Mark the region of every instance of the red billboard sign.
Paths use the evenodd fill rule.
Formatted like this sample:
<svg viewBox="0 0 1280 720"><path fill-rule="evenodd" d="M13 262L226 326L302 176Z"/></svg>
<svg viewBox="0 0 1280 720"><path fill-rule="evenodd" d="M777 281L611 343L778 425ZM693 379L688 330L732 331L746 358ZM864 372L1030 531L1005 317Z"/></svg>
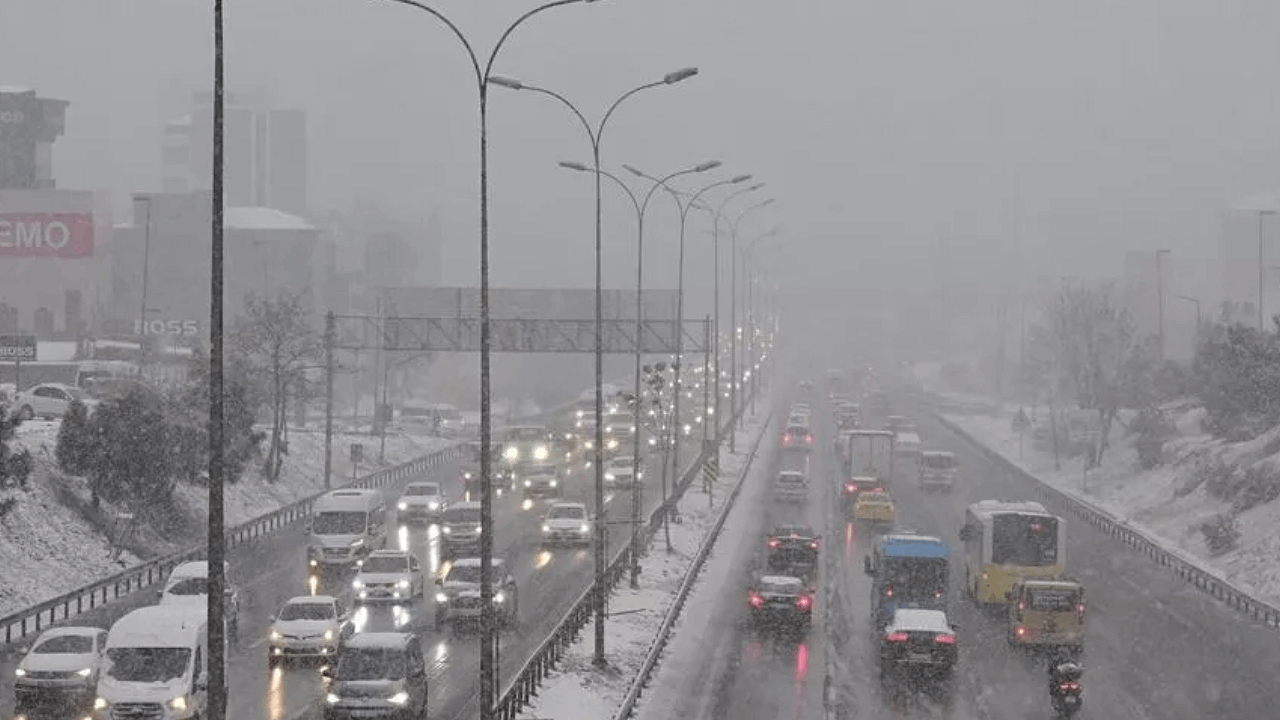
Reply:
<svg viewBox="0 0 1280 720"><path fill-rule="evenodd" d="M0 213L0 257L36 257L81 258L93 256L94 228L92 213Z"/></svg>

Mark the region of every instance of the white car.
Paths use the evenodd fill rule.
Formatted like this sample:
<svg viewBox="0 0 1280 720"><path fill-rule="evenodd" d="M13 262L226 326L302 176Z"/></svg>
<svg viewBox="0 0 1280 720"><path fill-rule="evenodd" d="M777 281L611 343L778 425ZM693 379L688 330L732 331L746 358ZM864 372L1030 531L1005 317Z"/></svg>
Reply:
<svg viewBox="0 0 1280 720"><path fill-rule="evenodd" d="M548 546L559 544L582 545L590 545L592 538L592 526L585 504L576 502L557 502L552 505L543 522L542 528L542 544Z"/></svg>
<svg viewBox="0 0 1280 720"><path fill-rule="evenodd" d="M208 563L204 561L193 561L180 564L173 569L162 590L158 591L159 605L191 605L207 603L208 576ZM235 639L238 635L239 599L238 592L230 580L229 563L224 563L227 631L230 638Z"/></svg>
<svg viewBox="0 0 1280 720"><path fill-rule="evenodd" d="M98 402L90 398L80 388L60 383L42 383L15 394L12 406L17 417L24 420L39 418L57 419L64 415L73 401L81 400L91 412Z"/></svg>
<svg viewBox="0 0 1280 720"><path fill-rule="evenodd" d="M55 705L86 705L93 701L102 664L107 631L94 627L59 627L44 631L16 667L14 685L16 708L20 716L25 709Z"/></svg>
<svg viewBox="0 0 1280 720"><path fill-rule="evenodd" d="M633 471L633 455L629 453L609 460L606 464L604 474L604 481L607 486L622 487L629 487L637 480L643 481L644 474L642 469L637 476Z"/></svg>
<svg viewBox="0 0 1280 720"><path fill-rule="evenodd" d="M296 596L285 602L278 614L272 617L268 640L268 666L272 667L291 658L306 657L326 658L335 654L340 642L352 632L353 628L340 601L329 595Z"/></svg>
<svg viewBox="0 0 1280 720"><path fill-rule="evenodd" d="M459 558L451 564L446 575L436 581L439 586L435 595L435 629L442 630L447 625L459 622L474 622L482 617L481 592L481 558ZM493 558L491 566L492 606L498 622L502 627L512 628L518 624L519 612L518 587L514 576L501 558Z"/></svg>
<svg viewBox="0 0 1280 720"><path fill-rule="evenodd" d="M352 586L356 602L363 604L379 602L404 603L411 602L425 594L425 583L420 563L410 552L396 550L379 550L373 552L361 562Z"/></svg>
<svg viewBox="0 0 1280 720"><path fill-rule="evenodd" d="M407 484L397 504L398 515L401 520L426 519L437 519L445 510L447 503L439 482L414 482Z"/></svg>

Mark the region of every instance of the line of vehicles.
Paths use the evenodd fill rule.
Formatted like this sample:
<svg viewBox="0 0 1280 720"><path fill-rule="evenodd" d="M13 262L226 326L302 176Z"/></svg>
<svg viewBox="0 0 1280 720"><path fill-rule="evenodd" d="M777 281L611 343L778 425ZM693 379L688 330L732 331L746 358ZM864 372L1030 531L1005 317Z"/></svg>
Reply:
<svg viewBox="0 0 1280 720"><path fill-rule="evenodd" d="M941 538L899 528L892 490L897 483L914 482L921 491L950 490L960 481L959 463L953 453L925 449L918 428L904 416L893 415L889 395L870 388L859 405L837 390L828 394L837 434L833 444L841 464L840 487L832 489L851 521L867 529L872 538L863 571L870 579L872 626L878 637L878 664L882 681L893 687L929 687L949 696L959 656L956 627L948 617L948 600L952 593L952 547ZM1083 585L1067 575L1065 521L1035 502L984 500L967 506L959 535L964 595L982 609L1002 618L1009 646L1043 651L1048 655L1049 687L1053 711L1066 718L1082 707L1081 667L1078 660L1083 650L1086 609ZM799 426L804 421L794 409L788 426ZM882 420L879 428L868 427L872 418Z"/></svg>

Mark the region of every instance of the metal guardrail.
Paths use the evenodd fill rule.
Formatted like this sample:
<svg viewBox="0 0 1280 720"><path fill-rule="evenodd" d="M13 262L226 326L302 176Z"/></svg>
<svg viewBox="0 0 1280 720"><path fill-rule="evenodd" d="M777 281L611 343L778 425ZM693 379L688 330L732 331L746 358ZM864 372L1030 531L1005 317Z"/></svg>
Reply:
<svg viewBox="0 0 1280 720"><path fill-rule="evenodd" d="M745 483L763 439L773 418L771 414L766 417L765 422L752 447L735 486L722 506L714 524L705 537L693 559L646 655L613 720L628 720L632 715L643 691L651 680L691 591Z"/></svg>
<svg viewBox="0 0 1280 720"><path fill-rule="evenodd" d="M9 644L41 631L49 626L91 611L162 582L176 565L203 558L207 549L201 545L148 561L59 596L0 618L0 644ZM314 501L329 491L324 491L227 529L227 550L233 549L271 534L308 516ZM464 453L461 447L454 445L393 467L376 471L344 487L377 488L418 476ZM574 406L570 403L522 420L532 422L549 419Z"/></svg>
<svg viewBox="0 0 1280 720"><path fill-rule="evenodd" d="M497 720L514 720L536 695L539 687L576 639L593 615L593 601L598 586L593 582L581 594L544 641L536 649L508 684L495 705L494 716ZM645 528L645 535L642 543L646 548L662 525L662 512L679 502L686 490L700 474L703 466L710 455L704 448L689 466L672 489L665 506L660 506L651 513ZM630 566L631 542L623 545L605 570L603 592L609 592L626 575ZM716 440L717 446L722 443L737 419L736 415L721 428Z"/></svg>
<svg viewBox="0 0 1280 720"><path fill-rule="evenodd" d="M942 415L935 413L940 423L973 446L991 461L1026 481L1036 494L1049 505L1064 509L1072 515L1117 540L1149 557L1159 566L1169 569L1178 577L1237 611L1273 629L1280 629L1280 608L1251 596L1228 581L1208 571L1189 560L1164 548L1154 539L1100 508L1055 488L1022 469L999 453L985 445L959 426Z"/></svg>

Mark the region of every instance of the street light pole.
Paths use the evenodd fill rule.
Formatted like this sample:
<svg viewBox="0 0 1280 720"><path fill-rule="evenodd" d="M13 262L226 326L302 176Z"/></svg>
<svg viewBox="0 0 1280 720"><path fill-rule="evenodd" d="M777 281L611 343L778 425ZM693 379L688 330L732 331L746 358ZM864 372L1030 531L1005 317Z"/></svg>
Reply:
<svg viewBox="0 0 1280 720"><path fill-rule="evenodd" d="M641 493L640 472L640 434L642 399L641 376L643 348L643 285L644 217L649 203L660 185L655 183L640 201L628 185L614 174L600 169L598 173L610 179L622 189L632 203L637 215L637 253L635 319L635 333L636 341L632 413L633 477L631 519L632 528L631 541L630 585L634 589L638 588L641 536L640 527L643 502ZM712 161L687 169L678 171L663 178L663 182L683 175L708 171L720 165L719 161ZM561 167L581 172L598 172L581 163L560 162ZM662 498L665 505L666 491L665 474L663 474ZM667 521L664 515L664 528Z"/></svg>
<svg viewBox="0 0 1280 720"><path fill-rule="evenodd" d="M680 414L680 402L683 391L681 380L681 374L683 367L683 310L685 242L688 212L702 195L715 188L732 184L740 184L751 179L751 175L742 175L708 184L690 196L687 201L682 202L680 193L673 189L664 181L658 180L629 165L623 167L633 174L653 181L666 190L677 204L680 215L680 235L678 259L678 267L676 355L674 378L673 424L677 439L673 444L673 464L676 474L680 470L679 458L683 427L682 418ZM665 517L671 510L664 505L663 512ZM705 424L708 408L704 407L703 412ZM713 347L707 347L706 352L714 352ZM713 422L718 422L718 418L711 418ZM709 381L704 376L704 383ZM714 339L711 345L715 345Z"/></svg>
<svg viewBox="0 0 1280 720"><path fill-rule="evenodd" d="M479 266L480 282L480 361L481 459L481 575L480 590L482 630L480 644L480 720L493 720L497 695L496 632L493 613L492 557L494 532L492 486L491 346L489 279L488 147L487 130L487 94L493 66L500 51L516 29L533 16L554 8L581 3L591 3L598 0L554 0L531 9L522 14L502 32L483 65L469 40L456 24L436 9L417 0L384 0L389 2L415 8L430 15L445 25L461 44L469 59L478 91L480 190Z"/></svg>
<svg viewBox="0 0 1280 720"><path fill-rule="evenodd" d="M737 417L740 424L742 419L738 412L739 389L741 382L738 363L737 294L737 241L739 224L746 216L755 210L765 207L775 202L773 197L752 205L740 212L730 224L731 238L731 308L730 373L732 380L730 387L730 453L736 452L736 428L733 418Z"/></svg>
<svg viewBox="0 0 1280 720"><path fill-rule="evenodd" d="M1257 306L1258 328L1260 332L1264 331L1264 295L1265 273L1264 236L1264 217L1270 215L1276 215L1276 210L1258 210L1258 289Z"/></svg>
<svg viewBox="0 0 1280 720"><path fill-rule="evenodd" d="M140 322L139 327L139 359L140 371L145 375L149 356L147 343L148 335L148 300L149 278L149 256L151 239L152 199L150 195L135 196L135 203L145 204L144 249L142 264L141 293Z"/></svg>
<svg viewBox="0 0 1280 720"><path fill-rule="evenodd" d="M490 78L495 85L515 90L528 90L548 96L560 102L580 121L587 134L592 149L595 203L595 345L595 396L594 400L595 432L594 456L595 540L594 645L593 664L600 668L608 665L605 655L605 619L607 590L605 586L607 513L604 497L603 346L602 233L602 212L600 152L602 135L610 118L623 102L642 91L677 83L694 76L699 72L696 68L686 68L666 74L660 81L647 83L629 90L614 101L594 128L581 111L562 94L539 86L527 85L513 78L494 76ZM633 484L639 481L633 475Z"/></svg>
<svg viewBox="0 0 1280 720"><path fill-rule="evenodd" d="M750 356L749 368L752 373L752 391L751 400L753 413L755 406L755 399L758 391L760 370L755 358L757 353L756 344L757 335L756 330L759 314L755 306L756 300L753 296L756 283L754 267L754 253L758 245L763 241L777 235L781 230L781 226L776 226L767 233L757 238L749 244L745 252L744 260L747 290L747 296L749 340L748 345Z"/></svg>
<svg viewBox="0 0 1280 720"><path fill-rule="evenodd" d="M1161 261L1162 257L1167 257L1171 251L1167 249L1157 249L1155 256L1155 262L1157 293L1157 316L1158 350L1160 360L1163 361L1166 353L1165 307L1163 277L1164 265Z"/></svg>
<svg viewBox="0 0 1280 720"><path fill-rule="evenodd" d="M206 619L207 623L207 708L209 720L226 720L228 699L226 678L227 644L225 617L226 605L224 491L225 480L223 330L224 268L224 159L225 69L224 16L222 0L214 0L213 130L211 172L211 234L209 395L207 548L208 576Z"/></svg>

